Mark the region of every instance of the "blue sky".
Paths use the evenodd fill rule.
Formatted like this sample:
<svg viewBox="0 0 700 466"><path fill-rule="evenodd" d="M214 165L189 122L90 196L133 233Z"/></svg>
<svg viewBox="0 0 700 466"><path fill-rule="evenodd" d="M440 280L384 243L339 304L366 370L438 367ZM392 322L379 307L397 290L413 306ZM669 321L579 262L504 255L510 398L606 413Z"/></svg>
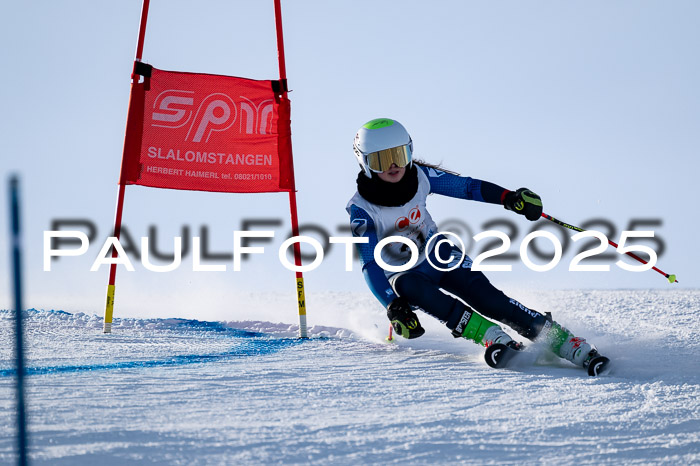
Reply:
<svg viewBox="0 0 700 466"><path fill-rule="evenodd" d="M308 1L282 4L292 115L293 142L300 223L320 225L331 235L341 235L348 218L344 206L353 193L357 166L350 147L355 131L365 122L378 116L399 119L412 135L417 156L472 177L489 180L512 190L525 185L541 195L547 212L574 225L601 218L613 224L617 237L634 219L660 222L655 234L667 246L657 266L678 276L681 288L700 286L694 266L700 259L695 240L698 222L695 190L700 142L699 4L688 1L555 2L415 1ZM108 270L88 271L113 222L129 88L142 2L132 0L116 2L61 1L3 2L0 20L2 59L0 168L3 187L10 172L22 175L28 306L102 313ZM286 194L245 195L172 191L129 186L123 219L136 240L155 226L161 250L172 250L172 240L186 225L192 237L206 225L213 252L232 252L232 232L249 219L282 219L265 254L247 261L242 272L195 273L187 269L188 258L177 272L157 275L138 266L135 272L118 271L116 315L179 314L178 306L224 309L236 294L260 289L283 293L293 287L293 274L280 266L276 250L290 229ZM151 1L143 60L161 69L274 79L278 74L272 1ZM670 288L657 272L630 273L613 266L608 273L573 273L566 269L579 245L569 247L560 265L550 272L536 273L514 260L514 272L488 274L504 290L562 288ZM59 259L50 273L42 271L42 235L54 219L90 219L97 227L99 237L84 257ZM428 202L437 224L457 218L476 234L491 220L515 222L514 253L532 224L496 206L436 197ZM319 269L306 275L308 298L316 291L357 291L366 289L360 272L344 273L341 249L335 246ZM9 290L7 227L0 230L0 286ZM7 219L6 187L0 191L0 218ZM8 294L0 291L0 307L10 307Z"/></svg>

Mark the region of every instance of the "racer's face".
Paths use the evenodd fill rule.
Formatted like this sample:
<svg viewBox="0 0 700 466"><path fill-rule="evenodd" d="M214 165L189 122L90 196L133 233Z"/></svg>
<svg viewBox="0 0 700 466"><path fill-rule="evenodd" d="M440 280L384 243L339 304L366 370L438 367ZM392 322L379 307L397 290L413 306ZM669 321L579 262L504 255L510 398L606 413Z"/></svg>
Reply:
<svg viewBox="0 0 700 466"><path fill-rule="evenodd" d="M395 163L390 166L389 170L382 172L377 173L377 176L382 180L386 182L392 183L396 183L400 181L403 177L405 173L406 167L398 167Z"/></svg>

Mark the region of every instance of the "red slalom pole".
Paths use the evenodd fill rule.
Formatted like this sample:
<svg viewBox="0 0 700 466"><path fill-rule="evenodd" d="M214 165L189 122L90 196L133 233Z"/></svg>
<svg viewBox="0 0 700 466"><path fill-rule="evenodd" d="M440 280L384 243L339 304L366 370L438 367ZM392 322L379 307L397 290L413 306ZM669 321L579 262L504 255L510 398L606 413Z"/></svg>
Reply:
<svg viewBox="0 0 700 466"><path fill-rule="evenodd" d="M276 34L278 51L279 73L280 77L282 98L287 100L287 81L281 10L280 0L274 0ZM299 331L299 337L303 339L308 338L307 329L304 282L303 275L301 271L296 271L296 289L300 324ZM291 216L292 236L299 236L298 217L297 213L296 190L293 162L293 156L289 156L291 175L291 189L289 193L290 212ZM295 264L297 268L302 265L301 258L300 246L299 242L294 242L293 247Z"/></svg>
<svg viewBox="0 0 700 466"><path fill-rule="evenodd" d="M103 329L103 333L111 333L111 325L112 327L116 274L116 263L110 264L110 270L107 291ZM120 237L125 191L125 178L126 174L125 165L126 158L124 153L126 150L126 141L122 158L117 202L113 235L118 241ZM135 62L140 62L142 58L146 26L150 0L144 0L143 2L139 33L135 57ZM132 85L131 91L133 92L133 86L139 80L138 76L133 72L131 73ZM112 258L116 258L118 255L116 248L112 248Z"/></svg>
<svg viewBox="0 0 700 466"><path fill-rule="evenodd" d="M546 219L565 228L580 232L584 232L585 230L579 227L566 223L555 218L543 212L541 216ZM675 274L668 274L656 267L652 265L652 269L666 277L669 283L678 283L678 281ZM648 262L633 253L629 252L625 252L625 254L644 264L648 264ZM617 249L619 247L618 244L608 239L608 244L609 244Z"/></svg>

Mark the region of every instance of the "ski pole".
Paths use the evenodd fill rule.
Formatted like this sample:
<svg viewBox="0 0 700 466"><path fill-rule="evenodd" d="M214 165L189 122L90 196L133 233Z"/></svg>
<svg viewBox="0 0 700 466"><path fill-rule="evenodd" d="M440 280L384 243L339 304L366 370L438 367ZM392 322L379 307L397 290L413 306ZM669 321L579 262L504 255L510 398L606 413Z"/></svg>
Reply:
<svg viewBox="0 0 700 466"><path fill-rule="evenodd" d="M25 376L26 372L24 358L23 317L22 312L23 308L22 263L23 246L21 233L19 191L19 177L15 175L10 178L10 210L12 267L13 281L15 320L15 355L17 368L16 391L16 400L17 412L16 416L17 428L18 465L23 466L28 465L28 456L27 452L28 438L26 402L25 398L26 388Z"/></svg>
<svg viewBox="0 0 700 466"><path fill-rule="evenodd" d="M584 232L585 230L579 227L566 223L555 218L543 212L541 216L546 219L565 228L580 232ZM665 276L670 283L678 283L678 281L675 274L668 274L656 267L652 265L652 269L661 274ZM633 253L629 252L625 252L625 254L644 264L648 264L648 262ZM617 249L618 248L618 244L608 239L609 244Z"/></svg>

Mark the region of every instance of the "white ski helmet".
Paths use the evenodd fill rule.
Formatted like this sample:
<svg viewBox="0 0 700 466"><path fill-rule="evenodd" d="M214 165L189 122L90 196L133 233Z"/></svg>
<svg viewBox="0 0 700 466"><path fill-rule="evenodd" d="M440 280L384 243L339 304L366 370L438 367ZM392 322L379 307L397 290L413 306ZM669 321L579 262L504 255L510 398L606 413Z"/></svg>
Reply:
<svg viewBox="0 0 700 466"><path fill-rule="evenodd" d="M367 177L371 177L371 172L383 172L390 168L392 164L402 167L411 166L413 149L411 137L404 127L397 121L386 118L380 118L369 121L360 128L355 136L353 148L358 161Z"/></svg>

